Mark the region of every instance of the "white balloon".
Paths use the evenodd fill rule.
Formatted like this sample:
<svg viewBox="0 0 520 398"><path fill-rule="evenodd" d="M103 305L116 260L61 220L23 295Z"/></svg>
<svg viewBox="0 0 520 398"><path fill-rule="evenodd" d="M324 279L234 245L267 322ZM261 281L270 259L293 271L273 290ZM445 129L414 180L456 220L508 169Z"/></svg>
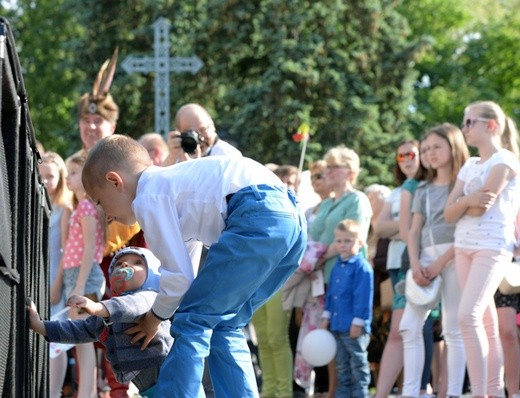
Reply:
<svg viewBox="0 0 520 398"><path fill-rule="evenodd" d="M334 336L328 330L322 329L315 329L308 333L303 339L301 349L301 353L304 359L311 365L317 367L326 365L335 357L337 346Z"/></svg>

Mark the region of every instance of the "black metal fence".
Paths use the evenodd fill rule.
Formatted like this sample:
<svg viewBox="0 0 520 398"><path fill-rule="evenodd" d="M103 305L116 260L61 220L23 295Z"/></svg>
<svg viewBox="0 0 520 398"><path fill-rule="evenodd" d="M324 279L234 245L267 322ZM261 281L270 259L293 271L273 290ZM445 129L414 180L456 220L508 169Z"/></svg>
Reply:
<svg viewBox="0 0 520 398"><path fill-rule="evenodd" d="M7 397L48 397L48 347L44 339L28 332L26 304L27 299L33 299L43 317L48 317L48 256L49 202L46 192L40 180L37 168L39 156L36 146L34 131L29 112L27 94L25 90L20 64L12 32L8 21L0 16L0 77L1 83L0 104L1 108L0 129L1 134L0 145L0 397Z"/></svg>

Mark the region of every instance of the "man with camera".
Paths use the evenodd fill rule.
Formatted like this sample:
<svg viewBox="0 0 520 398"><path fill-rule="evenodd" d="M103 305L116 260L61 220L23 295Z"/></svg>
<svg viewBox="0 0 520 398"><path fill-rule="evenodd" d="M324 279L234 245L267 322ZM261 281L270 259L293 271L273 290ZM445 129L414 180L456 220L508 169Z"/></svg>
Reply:
<svg viewBox="0 0 520 398"><path fill-rule="evenodd" d="M228 143L220 139L217 134L213 120L205 108L198 104L193 103L189 103L182 106L177 112L175 120L176 131L170 132L168 139L168 143L170 148L170 156L168 160L171 164L191 158L197 158L203 156L242 156L240 151Z"/></svg>

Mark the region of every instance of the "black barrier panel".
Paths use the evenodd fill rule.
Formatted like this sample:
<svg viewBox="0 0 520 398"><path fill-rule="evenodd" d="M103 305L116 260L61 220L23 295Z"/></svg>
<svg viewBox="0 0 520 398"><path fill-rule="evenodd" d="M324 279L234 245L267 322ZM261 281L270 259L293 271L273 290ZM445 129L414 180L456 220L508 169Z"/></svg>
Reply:
<svg viewBox="0 0 520 398"><path fill-rule="evenodd" d="M34 130L29 113L28 102L15 43L9 23L5 18L0 17L0 65L1 71L0 116L0 228L2 232L0 236L0 397L48 397L48 346L42 337L28 332L26 304L29 298L35 302L43 317L48 317L48 238L50 205L36 167L40 158L36 147Z"/></svg>

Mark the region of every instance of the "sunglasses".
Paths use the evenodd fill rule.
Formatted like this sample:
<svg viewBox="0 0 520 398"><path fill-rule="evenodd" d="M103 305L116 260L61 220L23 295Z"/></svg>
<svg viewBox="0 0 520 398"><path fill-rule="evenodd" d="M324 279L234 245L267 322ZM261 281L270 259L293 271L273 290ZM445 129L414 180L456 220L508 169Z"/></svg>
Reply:
<svg viewBox="0 0 520 398"><path fill-rule="evenodd" d="M490 119L478 117L474 118L469 118L464 121L463 122L461 125L461 129L466 128L470 129L471 128L475 125L475 123L479 121L484 122L486 122L490 120Z"/></svg>
<svg viewBox="0 0 520 398"><path fill-rule="evenodd" d="M321 173L318 173L311 175L311 179L312 181L319 180L323 178L323 175Z"/></svg>
<svg viewBox="0 0 520 398"><path fill-rule="evenodd" d="M417 154L416 152L409 152L405 153L400 153L396 155L396 158L397 162L401 162L405 160L406 159L413 160L416 158Z"/></svg>

